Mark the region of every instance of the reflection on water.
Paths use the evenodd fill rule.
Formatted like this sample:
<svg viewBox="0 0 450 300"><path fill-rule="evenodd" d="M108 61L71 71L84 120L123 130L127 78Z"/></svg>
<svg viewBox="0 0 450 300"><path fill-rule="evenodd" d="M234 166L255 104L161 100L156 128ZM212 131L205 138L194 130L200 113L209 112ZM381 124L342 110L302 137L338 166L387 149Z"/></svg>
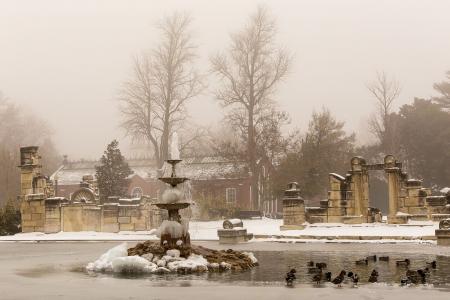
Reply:
<svg viewBox="0 0 450 300"><path fill-rule="evenodd" d="M360 278L360 284L366 284L371 271L375 268L379 273L378 281L386 283L399 283L401 278L405 275L406 267L397 267L395 261L407 258L411 260L410 270L414 270L426 268L426 262L437 261L437 268L433 271L430 267L430 274L427 279L427 283L442 287L450 287L450 258L443 256L410 254L406 257L399 253L383 253L383 256L390 256L389 262L380 261L371 262L367 265L356 265L355 261L377 253L365 253L321 252L283 251L266 251L262 252L254 252L261 265L248 271L241 272L210 273L182 275L174 274L135 276L125 275L113 275L117 278L137 279L149 281L151 285L164 286L190 286L192 281L196 283L203 281L241 285L284 285L284 275L291 266L297 269L297 283L311 283L313 274L308 274L307 262L311 261L327 263L327 268L323 272L332 272L334 277L341 270L356 272ZM108 274L97 274L93 276L111 276Z"/></svg>

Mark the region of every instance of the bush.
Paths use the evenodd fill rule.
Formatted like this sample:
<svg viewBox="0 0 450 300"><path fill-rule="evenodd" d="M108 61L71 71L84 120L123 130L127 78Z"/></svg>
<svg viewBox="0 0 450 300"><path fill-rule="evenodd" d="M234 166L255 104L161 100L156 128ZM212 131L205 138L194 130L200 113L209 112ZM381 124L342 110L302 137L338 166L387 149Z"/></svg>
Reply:
<svg viewBox="0 0 450 300"><path fill-rule="evenodd" d="M21 216L20 211L13 201L8 201L0 210L0 235L12 235L21 232Z"/></svg>

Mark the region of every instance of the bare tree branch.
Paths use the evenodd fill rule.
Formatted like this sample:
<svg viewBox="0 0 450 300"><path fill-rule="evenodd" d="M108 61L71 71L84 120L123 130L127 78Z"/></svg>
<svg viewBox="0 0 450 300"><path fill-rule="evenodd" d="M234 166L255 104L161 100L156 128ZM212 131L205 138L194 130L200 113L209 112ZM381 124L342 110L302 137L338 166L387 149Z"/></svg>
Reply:
<svg viewBox="0 0 450 300"><path fill-rule="evenodd" d="M260 163L267 151L258 148L265 147L263 143L259 144L258 139L266 128L267 122L275 113L272 97L278 84L287 75L292 57L284 50L275 46L276 26L274 19L270 16L267 7L260 6L243 29L231 36L231 46L226 54L221 53L211 58L212 70L222 82L221 88L216 91L216 97L224 107L229 108L227 119L233 127L237 129L246 145L247 158L252 176L252 187L253 191L259 191L258 180L260 173ZM253 207L257 208L257 193L253 193ZM276 125L281 125L282 121Z"/></svg>
<svg viewBox="0 0 450 300"><path fill-rule="evenodd" d="M122 104L120 110L123 118L122 127L135 139L144 140L152 145L157 166L161 167L164 161L168 158L169 140L173 132L186 117L185 104L200 93L203 89L200 75L196 71L193 66L195 58L195 46L191 43L192 38L189 29L192 20L188 15L176 13L171 16L164 18L158 27L161 33L161 43L148 54L135 58L132 79L123 85L119 99Z"/></svg>

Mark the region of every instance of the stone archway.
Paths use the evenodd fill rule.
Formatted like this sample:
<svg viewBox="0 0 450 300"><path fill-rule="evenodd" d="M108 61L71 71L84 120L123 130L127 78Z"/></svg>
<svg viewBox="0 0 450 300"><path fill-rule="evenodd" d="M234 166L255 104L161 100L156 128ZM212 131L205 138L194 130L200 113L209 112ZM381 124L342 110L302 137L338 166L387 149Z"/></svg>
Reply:
<svg viewBox="0 0 450 300"><path fill-rule="evenodd" d="M383 163L375 164L367 164L364 158L358 156L351 159L351 169L348 174L344 177L334 173L330 173L330 189L328 198L327 217L328 222L358 223L369 222L373 222L373 217L372 213L369 209L369 171L374 170L384 170L387 176L388 190L388 223L395 224L402 223L406 223L408 218L413 215L417 218L427 219L427 209L425 206L425 198L431 194L430 190L423 188L420 180L408 179L407 173L402 170L402 164L396 160L393 155L387 155L384 159Z"/></svg>

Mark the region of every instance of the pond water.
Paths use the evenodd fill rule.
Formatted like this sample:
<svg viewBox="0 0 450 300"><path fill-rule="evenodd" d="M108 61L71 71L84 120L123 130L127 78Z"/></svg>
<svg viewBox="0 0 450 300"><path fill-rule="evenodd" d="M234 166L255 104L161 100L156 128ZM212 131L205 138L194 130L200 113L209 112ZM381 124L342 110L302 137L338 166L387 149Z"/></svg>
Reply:
<svg viewBox="0 0 450 300"><path fill-rule="evenodd" d="M369 261L368 265L356 265L355 261L377 253L347 252L336 252L274 251L257 251L253 254L258 258L260 265L248 271L239 272L210 273L182 275L175 274L138 276L126 275L113 275L117 278L137 279L145 280L155 286L186 285L199 284L203 281L239 285L272 285L277 286L284 285L284 277L289 268L293 267L297 269L296 283L313 285L312 280L313 274L308 274L307 262L311 261L327 263L327 267L323 272L332 272L334 278L342 270L351 271L358 274L360 278L360 285L367 284L370 273L374 268L379 272L378 283L399 284L401 278L405 276L406 267L396 265L396 260L403 260L407 258L411 260L410 270L422 269L426 267L426 262L437 261L437 269L431 269L426 283L446 289L450 287L450 257L426 254L410 254L406 256L399 253L384 252L381 256L389 256L389 262L381 261L373 262ZM110 274L86 274L86 276L104 277L110 277Z"/></svg>

